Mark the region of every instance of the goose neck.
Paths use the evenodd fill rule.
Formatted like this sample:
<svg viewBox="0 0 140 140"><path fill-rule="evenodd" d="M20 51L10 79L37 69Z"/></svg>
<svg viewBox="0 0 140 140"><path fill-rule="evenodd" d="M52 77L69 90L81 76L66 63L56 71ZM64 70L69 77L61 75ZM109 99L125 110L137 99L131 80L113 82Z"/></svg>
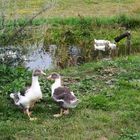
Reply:
<svg viewBox="0 0 140 140"><path fill-rule="evenodd" d="M34 87L39 86L38 76L33 76L32 79L32 85L30 86Z"/></svg>
<svg viewBox="0 0 140 140"><path fill-rule="evenodd" d="M51 89L52 87L52 96L53 94L55 89L63 85L61 83L61 78L58 79L56 79L54 83L53 82Z"/></svg>
<svg viewBox="0 0 140 140"><path fill-rule="evenodd" d="M61 86L61 78L57 79L56 79L53 85L57 88Z"/></svg>

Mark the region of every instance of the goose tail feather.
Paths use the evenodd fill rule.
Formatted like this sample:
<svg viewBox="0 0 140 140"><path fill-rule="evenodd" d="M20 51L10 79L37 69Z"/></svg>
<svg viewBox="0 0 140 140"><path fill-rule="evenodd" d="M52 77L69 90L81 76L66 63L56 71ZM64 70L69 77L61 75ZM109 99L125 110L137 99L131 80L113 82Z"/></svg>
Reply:
<svg viewBox="0 0 140 140"><path fill-rule="evenodd" d="M18 105L19 105L20 96L19 98L20 93L19 92L17 93L12 93L10 94L10 98L12 98L13 99L15 104Z"/></svg>

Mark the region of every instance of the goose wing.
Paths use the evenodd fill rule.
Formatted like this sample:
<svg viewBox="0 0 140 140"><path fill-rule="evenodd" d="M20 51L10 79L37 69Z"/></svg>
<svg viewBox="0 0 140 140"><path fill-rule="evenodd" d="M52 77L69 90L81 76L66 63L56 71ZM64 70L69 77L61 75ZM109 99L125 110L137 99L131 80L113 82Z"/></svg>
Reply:
<svg viewBox="0 0 140 140"><path fill-rule="evenodd" d="M22 97L25 97L27 92L29 91L27 90L31 87L28 86L26 87L25 87L18 92L14 93L12 93L10 94L10 98L12 98L15 104L15 105L20 106L21 105L20 101Z"/></svg>
<svg viewBox="0 0 140 140"><path fill-rule="evenodd" d="M54 90L53 99L58 102L65 102L69 103L76 98L74 95L75 94L72 94L70 90L68 89L70 88L64 87L59 87Z"/></svg>
<svg viewBox="0 0 140 140"><path fill-rule="evenodd" d="M29 91L27 90L31 87L29 86L28 86L24 87L24 88L20 90L20 95L25 96L25 94Z"/></svg>

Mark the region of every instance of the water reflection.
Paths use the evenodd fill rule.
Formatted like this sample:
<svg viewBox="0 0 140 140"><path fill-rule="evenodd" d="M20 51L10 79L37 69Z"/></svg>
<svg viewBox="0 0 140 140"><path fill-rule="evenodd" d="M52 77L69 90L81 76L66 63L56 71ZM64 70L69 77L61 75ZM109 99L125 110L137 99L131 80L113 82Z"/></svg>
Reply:
<svg viewBox="0 0 140 140"><path fill-rule="evenodd" d="M53 68L52 59L51 55L49 54L51 53L46 52L43 47L36 47L38 48L34 48L31 52L31 49L26 56L25 67L30 69L30 70L39 68L40 69L49 69Z"/></svg>
<svg viewBox="0 0 140 140"><path fill-rule="evenodd" d="M16 66L22 64L25 59L25 57L23 53L21 52L23 52L20 48L16 47L16 48L12 46L8 46L6 47L0 47L0 63L2 64L6 64L10 66Z"/></svg>
<svg viewBox="0 0 140 140"><path fill-rule="evenodd" d="M21 65L30 70L37 69L44 69L59 68L64 68L68 66L72 66L80 64L83 60L82 58L81 49L78 47L74 45L68 46L68 47L53 45L45 46L44 47L42 43L38 44L35 44L29 45L25 47L22 46L18 47L17 46L5 47L1 48L0 55L0 62L8 65L15 66Z"/></svg>
<svg viewBox="0 0 140 140"><path fill-rule="evenodd" d="M32 45L24 47L11 46L3 47L0 48L0 62L1 64L5 64L9 66L24 66L24 67L29 69L30 70L37 69L35 68L44 69L49 69L53 68L52 58L50 53L45 51L42 44L37 45L35 44L33 45Z"/></svg>
<svg viewBox="0 0 140 140"><path fill-rule="evenodd" d="M80 63L81 59L81 50L78 46L74 45L69 46L65 46L61 45L63 46L51 45L47 45L49 46L45 46L46 51L50 54L53 62L53 66L54 66L58 68L65 68L70 66L74 66L80 64L81 62Z"/></svg>
<svg viewBox="0 0 140 140"><path fill-rule="evenodd" d="M109 50L107 51L97 50L96 51L92 45L88 47L85 44L85 43L80 46L76 45L71 45L63 43L56 45L54 44L45 46L43 43L37 43L35 44L26 44L23 46L10 46L0 47L0 62L1 64L5 64L9 66L25 66L23 67L30 69L28 70L38 69L36 68L43 69L61 68L65 68L71 66L76 66L85 62L92 61L90 60L95 60L107 58L106 60L108 60L116 56L120 53L121 55L121 52L118 52L118 50L116 48L115 52ZM123 49L124 51L126 50L124 49ZM119 49L120 51L120 46ZM122 52L122 47L121 50Z"/></svg>

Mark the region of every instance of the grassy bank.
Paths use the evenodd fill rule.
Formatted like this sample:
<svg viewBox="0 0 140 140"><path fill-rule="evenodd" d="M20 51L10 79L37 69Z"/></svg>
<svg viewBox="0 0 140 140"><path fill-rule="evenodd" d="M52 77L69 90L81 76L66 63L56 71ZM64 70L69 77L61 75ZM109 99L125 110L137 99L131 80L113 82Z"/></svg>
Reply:
<svg viewBox="0 0 140 140"><path fill-rule="evenodd" d="M30 122L27 117L14 106L11 103L8 97L10 92L15 91L19 89L24 85L26 81L30 81L31 73L22 68L13 68L1 66L0 71L1 78L0 87L0 100L1 98L0 107L0 139L25 139L34 139L38 140L43 139L54 140L63 140L67 139L72 140L98 139L100 140L104 139L113 140L140 140L140 121L139 123L140 97L139 91L140 89L140 83L139 79L140 75L139 71L140 69L140 56L139 54L135 56L122 57L115 60L109 61L101 61L94 63L87 63L82 66L70 68L62 70L55 70L63 75L64 84L69 86L76 94L81 101L77 108L73 109L69 115L61 118L53 118L53 114L60 110L53 102L50 96L50 84L43 76L40 80L43 93L44 97L43 101L37 104L33 110L33 116L37 116L38 120L34 122ZM52 71L46 71L47 75Z"/></svg>
<svg viewBox="0 0 140 140"><path fill-rule="evenodd" d="M82 40L86 37L88 41L89 40L93 40L95 38L99 38L112 40L117 36L124 32L127 29L131 31L132 31L132 44L135 46L139 45L140 43L138 38L139 34L138 29L140 26L140 18L132 17L133 16L119 15L121 16L103 17L84 17L78 16L80 17L59 18L47 18L49 19L43 18L35 19L31 21L30 20L29 18L24 18L16 20L8 20L3 26L1 18L0 22L1 27L0 25L1 30L0 35L0 43L1 45L12 44L19 44L19 42L26 42L30 41L32 42L36 41L37 38L42 39L44 38L45 42L47 43L54 44L52 43L58 44L63 38L60 36L65 36L65 32L69 32L69 31L76 34L72 37L78 39L79 36ZM47 34L45 37L45 30ZM71 42L72 45L75 42ZM89 36L85 36L88 34ZM79 38L79 42L80 42L80 38Z"/></svg>

